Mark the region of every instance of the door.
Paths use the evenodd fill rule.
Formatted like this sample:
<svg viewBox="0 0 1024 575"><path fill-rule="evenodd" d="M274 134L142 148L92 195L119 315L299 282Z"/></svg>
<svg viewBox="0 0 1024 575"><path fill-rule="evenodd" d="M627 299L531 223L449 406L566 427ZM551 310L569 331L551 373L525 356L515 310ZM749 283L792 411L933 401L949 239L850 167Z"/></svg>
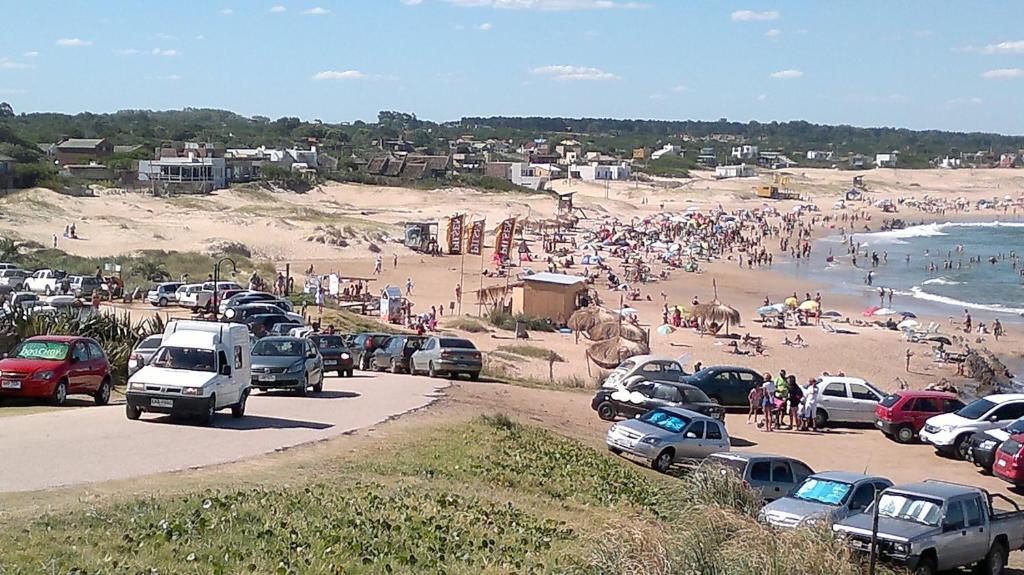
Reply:
<svg viewBox="0 0 1024 575"><path fill-rule="evenodd" d="M985 429L992 429L1005 426L1019 418L1024 417L1024 402L1015 401L1013 402L1007 402L1001 405L991 413L997 418L997 422L989 422Z"/></svg>
<svg viewBox="0 0 1024 575"><path fill-rule="evenodd" d="M927 398L924 397L915 399L907 406L909 412L907 415L913 427L917 430L923 428L924 422L931 417L942 413L941 406L941 400L937 398Z"/></svg>
<svg viewBox="0 0 1024 575"><path fill-rule="evenodd" d="M90 389L94 391L98 390L108 370L108 361L104 353L98 344L89 341L87 345L90 356L90 369L89 378Z"/></svg>
<svg viewBox="0 0 1024 575"><path fill-rule="evenodd" d="M788 460L776 460L771 463L771 498L776 499L785 496L794 487L794 473Z"/></svg>
<svg viewBox="0 0 1024 575"><path fill-rule="evenodd" d="M774 499L779 496L773 496L774 490L771 481L771 461L766 459L764 460L754 460L749 465L749 477L748 482L751 487L759 491L764 499Z"/></svg>
<svg viewBox="0 0 1024 575"><path fill-rule="evenodd" d="M874 501L876 488L874 484L870 483L864 483L857 487L851 497L847 507L850 515L862 512L868 508Z"/></svg>
<svg viewBox="0 0 1024 575"><path fill-rule="evenodd" d="M988 549L991 534L986 531L986 515L987 505L976 495L962 501L966 533L965 538L965 552L969 554L961 559L961 564L978 560L982 557L981 553Z"/></svg>
<svg viewBox="0 0 1024 575"><path fill-rule="evenodd" d="M963 560L969 556L970 551L962 503L959 499L948 503L941 523L942 532L936 539L936 547L939 551L938 556L938 568L942 570L961 565Z"/></svg>
<svg viewBox="0 0 1024 575"><path fill-rule="evenodd" d="M848 421L848 400L846 384L841 382L833 382L828 384L821 390L819 399L818 406L827 412L829 421Z"/></svg>
<svg viewBox="0 0 1024 575"><path fill-rule="evenodd" d="M681 365L675 361L667 361L662 363L663 374L662 379L666 381L679 382L685 377L685 373Z"/></svg>
<svg viewBox="0 0 1024 575"><path fill-rule="evenodd" d="M850 421L873 423L875 419L876 409L877 404L882 398L871 389L865 385L858 383L850 383L848 387L850 392L850 407L849 411Z"/></svg>
<svg viewBox="0 0 1024 575"><path fill-rule="evenodd" d="M615 401L617 410L626 417L631 418L639 414L645 413L650 410L650 406L655 405L656 402L652 399L654 392L654 388L655 384L651 382L645 382L632 385L627 391L629 397L622 401Z"/></svg>
<svg viewBox="0 0 1024 575"><path fill-rule="evenodd" d="M219 408L237 403L240 389L237 382L237 378L233 377L235 371L231 368L231 373L227 375L222 374L226 365L230 370L231 366L224 350L217 351L217 367L216 386L217 402L216 407Z"/></svg>
<svg viewBox="0 0 1024 575"><path fill-rule="evenodd" d="M762 378L750 372L744 371L735 372L735 379L731 382L735 388L726 405L729 405L749 407L749 402L748 397L750 390L762 383Z"/></svg>
<svg viewBox="0 0 1024 575"><path fill-rule="evenodd" d="M734 387L731 381L731 374L727 371L719 371L710 377L707 384L703 390L707 395L713 399L717 399L721 405L735 405L735 403L731 403L732 391Z"/></svg>
<svg viewBox="0 0 1024 575"><path fill-rule="evenodd" d="M687 459L701 459L710 454L711 450L708 449L704 436L706 426L704 421L696 421L691 423L683 434L683 438L676 452L676 461Z"/></svg>
<svg viewBox="0 0 1024 575"><path fill-rule="evenodd" d="M649 403L651 410L655 407L668 406L679 406L683 401L682 395L677 388L671 385L660 383L655 383L653 387L653 391L651 399Z"/></svg>
<svg viewBox="0 0 1024 575"><path fill-rule="evenodd" d="M307 381L311 383L319 381L323 371L322 361L319 355L316 351L311 341L305 339L304 349L304 353L306 357L307 371L308 377Z"/></svg>
<svg viewBox="0 0 1024 575"><path fill-rule="evenodd" d="M85 342L80 341L73 344L71 354L72 362L69 369L68 376L68 393L84 393L89 391L90 371L90 357Z"/></svg>

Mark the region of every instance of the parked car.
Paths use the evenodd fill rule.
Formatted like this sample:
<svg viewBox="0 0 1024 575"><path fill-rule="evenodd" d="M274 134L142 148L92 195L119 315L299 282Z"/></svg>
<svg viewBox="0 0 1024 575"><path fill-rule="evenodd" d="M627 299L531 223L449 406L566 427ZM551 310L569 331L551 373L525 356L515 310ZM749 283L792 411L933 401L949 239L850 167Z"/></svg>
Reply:
<svg viewBox="0 0 1024 575"><path fill-rule="evenodd" d="M892 482L882 477L842 471L829 471L814 474L808 477L789 494L766 505L759 513L760 520L773 526L783 528L809 527L838 521L850 515L862 512L874 501L875 493L891 486Z"/></svg>
<svg viewBox="0 0 1024 575"><path fill-rule="evenodd" d="M343 375L347 377L353 377L354 361L352 355L342 336L338 335L324 334L319 334L315 335L311 335L309 339L316 345L323 359L325 371L336 371L339 376Z"/></svg>
<svg viewBox="0 0 1024 575"><path fill-rule="evenodd" d="M160 346L163 338L163 334L156 334L146 338L138 344L129 357L128 364L127 363L129 377L148 364Z"/></svg>
<svg viewBox="0 0 1024 575"><path fill-rule="evenodd" d="M221 300L218 307L218 314L223 315L228 308L251 303L275 301L285 301L283 300L278 300L278 296L271 293L255 291L245 290Z"/></svg>
<svg viewBox="0 0 1024 575"><path fill-rule="evenodd" d="M289 320L284 322L274 323L268 331L268 335L275 336L280 336L291 335L296 328L305 328L304 324L297 322L290 318Z"/></svg>
<svg viewBox="0 0 1024 575"><path fill-rule="evenodd" d="M700 460L715 452L730 451L729 437L723 423L719 421L689 410L672 407L662 407L650 411L636 418L613 424L607 433L606 442L608 449L616 454L627 453L648 461L652 468L661 472L667 472L673 463L694 460Z"/></svg>
<svg viewBox="0 0 1024 575"><path fill-rule="evenodd" d="M725 409L712 400L701 390L691 385L641 380L622 390L615 390L604 388L599 389L592 400L592 407L604 421L613 421L620 417L630 418L647 412L658 407L677 407L695 412L724 421Z"/></svg>
<svg viewBox="0 0 1024 575"><path fill-rule="evenodd" d="M14 268L0 270L0 285L7 286L13 291L21 291L27 278L31 277L32 273L26 270Z"/></svg>
<svg viewBox="0 0 1024 575"><path fill-rule="evenodd" d="M705 368L690 376L684 378L684 382L699 388L713 400L726 407L749 407L748 396L751 389L764 383L763 376L758 372L749 368L728 366L714 366Z"/></svg>
<svg viewBox="0 0 1024 575"><path fill-rule="evenodd" d="M48 295L58 292L61 283L67 274L60 270L42 269L33 273L31 277L25 279L23 284L28 290L39 293L44 293Z"/></svg>
<svg viewBox="0 0 1024 575"><path fill-rule="evenodd" d="M977 400L954 412L939 415L929 418L920 432L921 440L934 446L941 454L962 459L966 458L970 438L973 434L1003 427L1024 416L1024 394L994 394Z"/></svg>
<svg viewBox="0 0 1024 575"><path fill-rule="evenodd" d="M153 285L147 293L146 301L151 304L158 307L164 307L172 303L177 303L177 291L183 284L179 282L165 282Z"/></svg>
<svg viewBox="0 0 1024 575"><path fill-rule="evenodd" d="M602 384L602 387L613 389L623 388L627 379L633 376L642 376L647 380L658 381L683 382L687 374L681 364L675 360L662 358L651 355L638 355L625 360L609 374Z"/></svg>
<svg viewBox="0 0 1024 575"><path fill-rule="evenodd" d="M996 452L995 462L992 469L994 475L1018 487L1024 484L1024 434L1014 434L1002 443Z"/></svg>
<svg viewBox="0 0 1024 575"><path fill-rule="evenodd" d="M239 322L246 325L253 334L258 337L263 337L269 334L274 325L281 323L293 323L291 318L285 315L277 313L251 315Z"/></svg>
<svg viewBox="0 0 1024 575"><path fill-rule="evenodd" d="M295 323L303 324L305 320L301 315L288 311L282 306L270 301L259 301L261 302L246 303L228 307L221 317L221 321L242 322L250 316L264 314L279 314L287 316Z"/></svg>
<svg viewBox="0 0 1024 575"><path fill-rule="evenodd" d="M352 351L355 364L358 368L365 371L370 369L372 357L375 350L384 345L392 337L390 334L376 333L362 333L356 335L349 346Z"/></svg>
<svg viewBox="0 0 1024 575"><path fill-rule="evenodd" d="M188 284L179 288L177 292L177 302L179 306L196 311L209 308L212 301L213 291L208 291L203 289L202 284Z"/></svg>
<svg viewBox="0 0 1024 575"><path fill-rule="evenodd" d="M749 452L721 452L712 454L705 460L705 464L717 464L734 473L748 485L760 492L766 501L773 501L788 494L814 472L808 465L799 460L784 456Z"/></svg>
<svg viewBox="0 0 1024 575"><path fill-rule="evenodd" d="M830 423L874 423L876 415L876 405L886 395L864 380L860 378L827 376L820 379L817 385L818 398L815 419L817 427L823 427ZM803 391L809 394L809 387Z"/></svg>
<svg viewBox="0 0 1024 575"><path fill-rule="evenodd" d="M1024 434L1024 418L1020 418L1005 427L972 434L970 441L966 459L972 462L977 467L988 473L992 473L997 451L1004 441L1014 434Z"/></svg>
<svg viewBox="0 0 1024 575"><path fill-rule="evenodd" d="M129 378L126 394L126 417L130 420L138 420L144 412L161 413L176 416L198 416L203 424L211 425L217 411L229 407L234 418L244 417L250 391L251 367L250 341L248 332L243 325L189 320L171 320L165 329L161 345L150 362Z"/></svg>
<svg viewBox="0 0 1024 575"><path fill-rule="evenodd" d="M79 298L87 297L91 296L93 292L101 292L105 291L104 282L100 279L94 276L71 276L67 278L70 286L70 293Z"/></svg>
<svg viewBox="0 0 1024 575"><path fill-rule="evenodd" d="M16 264L7 262L0 262L0 271L10 269L18 269L18 266Z"/></svg>
<svg viewBox="0 0 1024 575"><path fill-rule="evenodd" d="M385 346L377 348L373 353L371 360L371 368L381 371L386 369L396 373L410 373L410 358L427 339L421 336L412 336L398 335L390 338Z"/></svg>
<svg viewBox="0 0 1024 575"><path fill-rule="evenodd" d="M920 575L930 575L967 566L977 566L976 572L997 575L1004 573L1009 551L1024 548L1024 514L1015 502L1004 496L991 494L979 488L932 480L891 487L881 493L878 504L877 552L883 560L894 563ZM834 524L833 530L845 538L854 550L870 553L873 529L873 512L851 516ZM994 497L1011 504L1013 511L1001 511L994 508Z"/></svg>
<svg viewBox="0 0 1024 575"><path fill-rule="evenodd" d="M277 389L291 389L301 396L305 395L310 386L314 392L321 392L323 388L324 372L323 359L313 342L307 339L291 337L264 337L255 344L252 351L252 387L260 390Z"/></svg>
<svg viewBox="0 0 1024 575"><path fill-rule="evenodd" d="M36 336L23 341L16 346L6 358L0 360L0 397L48 398L54 405L64 405L69 395L84 394L92 396L96 405L105 405L109 400L112 388L111 369L106 355L97 342L90 338L67 336Z"/></svg>
<svg viewBox="0 0 1024 575"><path fill-rule="evenodd" d="M33 292L24 291L22 292L13 292L9 294L8 299L4 304L5 310L10 313L17 311L29 311L42 303L38 295Z"/></svg>
<svg viewBox="0 0 1024 575"><path fill-rule="evenodd" d="M426 373L431 377L446 375L454 377L460 374L464 374L474 381L478 379L482 366L482 355L471 341L461 338L435 336L429 338L421 344L420 348L411 355L409 365L410 372L414 375L418 373Z"/></svg>
<svg viewBox="0 0 1024 575"><path fill-rule="evenodd" d="M927 419L936 415L955 411L965 406L954 393L919 390L901 390L885 396L876 407L876 427L889 438L901 443L909 443L914 439L923 427Z"/></svg>

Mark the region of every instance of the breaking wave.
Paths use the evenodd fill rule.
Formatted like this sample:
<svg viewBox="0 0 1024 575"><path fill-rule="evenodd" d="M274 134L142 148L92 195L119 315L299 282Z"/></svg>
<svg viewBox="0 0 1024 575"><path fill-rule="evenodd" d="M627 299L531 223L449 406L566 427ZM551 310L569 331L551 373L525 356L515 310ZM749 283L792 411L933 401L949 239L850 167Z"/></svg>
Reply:
<svg viewBox="0 0 1024 575"><path fill-rule="evenodd" d="M941 277L939 278L935 278L924 281L921 285L933 285L931 284L940 285L960 285L964 282L960 282Z"/></svg>
<svg viewBox="0 0 1024 575"><path fill-rule="evenodd" d="M1005 307L998 304L982 304L960 300L927 292L920 286L912 286L910 291L914 298L929 301L971 309L975 309L1001 313L1014 314L1024 316L1024 308Z"/></svg>

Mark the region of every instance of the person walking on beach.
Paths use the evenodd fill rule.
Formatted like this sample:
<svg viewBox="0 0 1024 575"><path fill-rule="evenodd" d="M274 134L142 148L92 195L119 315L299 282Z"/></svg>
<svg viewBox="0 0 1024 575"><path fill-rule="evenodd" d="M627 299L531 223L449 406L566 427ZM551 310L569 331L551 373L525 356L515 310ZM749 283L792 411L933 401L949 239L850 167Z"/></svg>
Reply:
<svg viewBox="0 0 1024 575"><path fill-rule="evenodd" d="M800 423L800 418L799 407L804 395L803 391L797 383L796 375L789 375L787 379L788 381L788 403L790 422L790 429L797 429Z"/></svg>
<svg viewBox="0 0 1024 575"><path fill-rule="evenodd" d="M892 303L894 292L893 288L889 288L888 291L887 296L888 300L888 304L890 308L892 307Z"/></svg>
<svg viewBox="0 0 1024 575"><path fill-rule="evenodd" d="M410 276L410 278L407 278L405 286L406 286L406 292L407 296L412 294L413 283Z"/></svg>
<svg viewBox="0 0 1024 575"><path fill-rule="evenodd" d="M964 311L964 318L963 322L964 330L967 334L971 332L972 324L972 319L969 312L966 308Z"/></svg>
<svg viewBox="0 0 1024 575"><path fill-rule="evenodd" d="M375 257L374 272L375 275L379 275L382 271L382 258L379 254Z"/></svg>
<svg viewBox="0 0 1024 575"><path fill-rule="evenodd" d="M806 422L805 426L809 426L812 431L817 431L816 420L817 397L818 399L817 387L818 381L812 378L809 382L808 390L804 397L803 406L803 417Z"/></svg>
<svg viewBox="0 0 1024 575"><path fill-rule="evenodd" d="M906 372L911 372L910 367L911 359L914 354L908 347L905 354L905 368Z"/></svg>
<svg viewBox="0 0 1024 575"><path fill-rule="evenodd" d="M992 332L996 341L998 341L999 337L1003 335L1003 328L1001 323L998 318L995 318L992 323Z"/></svg>
<svg viewBox="0 0 1024 575"><path fill-rule="evenodd" d="M393 268L396 269L397 269L398 263L398 256L396 252L393 256Z"/></svg>
<svg viewBox="0 0 1024 575"><path fill-rule="evenodd" d="M748 414L747 423L751 424L751 417L755 426L758 424L758 416L763 400L763 390L761 386L756 386L751 388L748 394L749 411Z"/></svg>
<svg viewBox="0 0 1024 575"><path fill-rule="evenodd" d="M772 432L772 411L774 404L773 400L774 396L775 386L770 373L766 373L764 377L764 382L761 387L762 391L762 398L761 405L765 416L764 427L764 431L768 432Z"/></svg>
<svg viewBox="0 0 1024 575"><path fill-rule="evenodd" d="M317 290L316 297L316 304L318 309L318 313L322 316L324 308L325 298L325 289L321 287Z"/></svg>

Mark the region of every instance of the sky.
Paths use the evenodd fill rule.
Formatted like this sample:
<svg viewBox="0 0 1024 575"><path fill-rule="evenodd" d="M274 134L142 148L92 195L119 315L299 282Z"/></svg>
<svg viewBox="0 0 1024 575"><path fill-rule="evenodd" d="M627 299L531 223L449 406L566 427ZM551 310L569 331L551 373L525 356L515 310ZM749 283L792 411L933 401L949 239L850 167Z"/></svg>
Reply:
<svg viewBox="0 0 1024 575"><path fill-rule="evenodd" d="M760 121L804 120L817 123L1024 134L1024 2L928 0L776 0L772 1L640 0L205 0L201 2L155 2L80 0L0 0L0 101L9 101L16 111L109 112L124 109L222 108L248 116L295 116L332 122L375 119L378 110L398 110L436 121L456 120L464 116L545 116Z"/></svg>

